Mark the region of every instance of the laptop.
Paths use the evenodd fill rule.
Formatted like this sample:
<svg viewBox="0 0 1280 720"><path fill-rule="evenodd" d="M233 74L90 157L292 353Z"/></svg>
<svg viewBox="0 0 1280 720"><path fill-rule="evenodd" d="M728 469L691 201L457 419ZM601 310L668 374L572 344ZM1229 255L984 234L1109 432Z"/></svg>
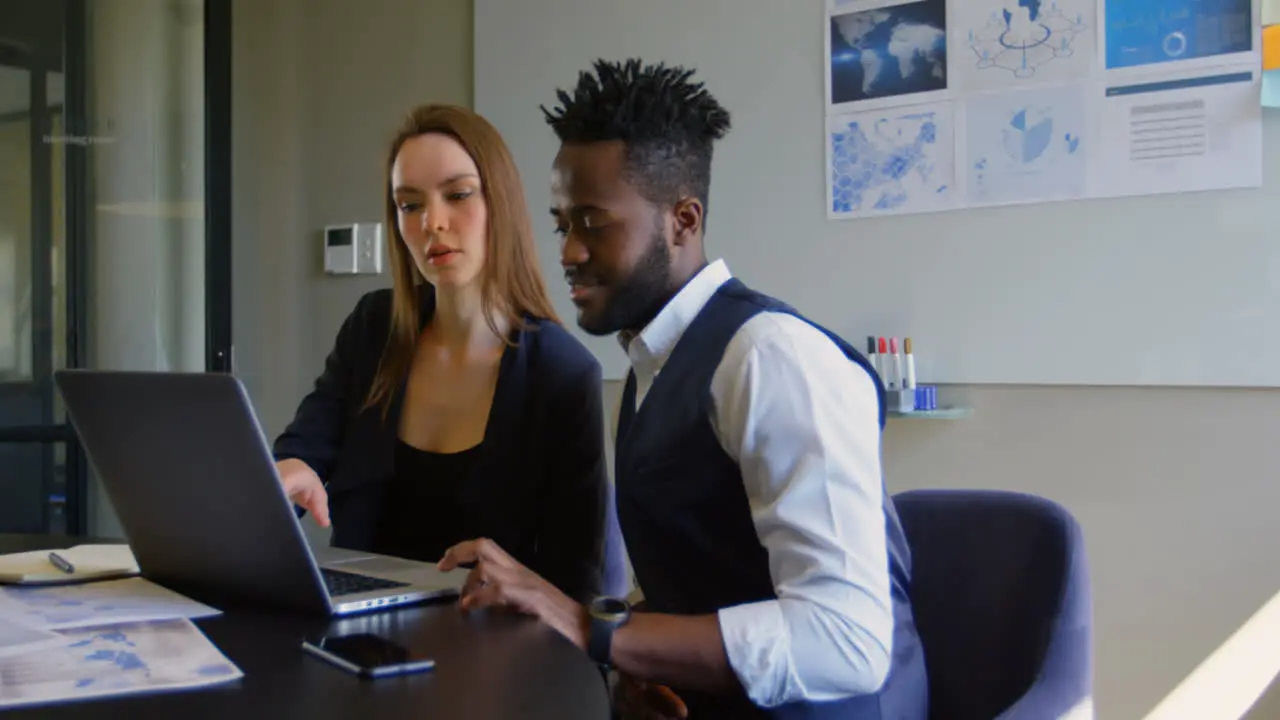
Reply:
<svg viewBox="0 0 1280 720"><path fill-rule="evenodd" d="M465 578L465 571L440 572L434 564L329 547L311 551L297 513L282 487L270 449L241 381L229 374L69 369L55 371L55 380L71 422L116 514L144 578L209 604L235 605L329 616L342 616L457 595Z"/></svg>

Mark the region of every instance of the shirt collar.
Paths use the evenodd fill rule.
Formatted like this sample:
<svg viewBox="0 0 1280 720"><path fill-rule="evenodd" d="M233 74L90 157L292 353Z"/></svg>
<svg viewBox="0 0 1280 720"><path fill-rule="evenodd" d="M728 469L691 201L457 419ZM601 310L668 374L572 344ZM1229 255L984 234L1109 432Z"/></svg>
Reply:
<svg viewBox="0 0 1280 720"><path fill-rule="evenodd" d="M670 300L653 320L640 333L619 333L618 339L627 353L633 367L638 374L656 376L685 331L723 283L732 277L724 260L717 260L702 269Z"/></svg>

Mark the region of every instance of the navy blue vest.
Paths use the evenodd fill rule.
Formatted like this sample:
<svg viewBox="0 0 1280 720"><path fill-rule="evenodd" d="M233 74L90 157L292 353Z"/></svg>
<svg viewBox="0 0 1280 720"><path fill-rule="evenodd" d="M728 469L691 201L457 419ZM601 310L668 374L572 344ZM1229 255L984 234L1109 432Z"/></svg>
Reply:
<svg viewBox="0 0 1280 720"><path fill-rule="evenodd" d="M808 321L784 303L751 290L734 278L723 284L682 335L636 413L634 372L628 377L619 418L616 461L617 511L635 575L644 593L648 610L676 614L711 614L724 607L776 598L766 552L756 532L739 468L721 448L710 423L710 382L731 338L746 321L761 311L785 312ZM795 703L768 710L757 708L744 697L724 699L673 687L688 703L691 718L799 718L855 720L923 720L927 714L927 687L924 660L908 598L911 562L909 549L888 492L884 504L895 626L892 665L888 680L879 693L828 703ZM856 362L877 378L882 428L885 416L884 390L874 371L860 353L836 335L814 324Z"/></svg>

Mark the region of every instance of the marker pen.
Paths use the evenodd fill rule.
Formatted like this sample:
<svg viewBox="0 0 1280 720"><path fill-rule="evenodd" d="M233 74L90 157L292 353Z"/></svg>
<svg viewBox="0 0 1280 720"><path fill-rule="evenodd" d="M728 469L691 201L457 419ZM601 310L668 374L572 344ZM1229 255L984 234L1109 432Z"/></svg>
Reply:
<svg viewBox="0 0 1280 720"><path fill-rule="evenodd" d="M897 337L891 337L889 340L889 348L892 359L893 367L893 377L890 384L889 389L896 390L900 388L903 377L903 372L902 359L898 349Z"/></svg>
<svg viewBox="0 0 1280 720"><path fill-rule="evenodd" d="M867 341L867 359L872 367L878 375L883 375L879 362L879 358L877 354L876 339L874 336L868 336Z"/></svg>
<svg viewBox="0 0 1280 720"><path fill-rule="evenodd" d="M888 343L885 337L878 337L878 360L882 383L886 389L892 389L891 364L888 354Z"/></svg>
<svg viewBox="0 0 1280 720"><path fill-rule="evenodd" d="M916 386L915 368L914 361L912 341L910 337L904 338L905 366L905 377L903 383L903 389L914 390Z"/></svg>

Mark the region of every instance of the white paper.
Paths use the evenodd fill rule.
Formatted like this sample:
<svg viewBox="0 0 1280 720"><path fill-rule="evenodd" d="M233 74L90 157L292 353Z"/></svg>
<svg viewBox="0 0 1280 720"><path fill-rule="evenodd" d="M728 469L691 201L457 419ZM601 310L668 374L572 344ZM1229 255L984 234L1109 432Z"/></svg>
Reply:
<svg viewBox="0 0 1280 720"><path fill-rule="evenodd" d="M827 104L830 112L845 112L899 104L935 101L946 97L948 85L948 52L946 38L946 0L913 0L909 2L864 2L830 3L824 21L824 40L826 60Z"/></svg>
<svg viewBox="0 0 1280 720"><path fill-rule="evenodd" d="M965 101L964 166L967 200L973 206L1080 198L1087 194L1088 156L1092 151L1094 139L1089 128L1088 93L1081 84L975 96Z"/></svg>
<svg viewBox="0 0 1280 720"><path fill-rule="evenodd" d="M29 583L78 581L103 576L137 574L138 566L129 546L125 544L88 544L54 551L73 565L74 572L69 574L61 572L49 559L50 551L46 550L17 553L0 556L0 580L8 582Z"/></svg>
<svg viewBox="0 0 1280 720"><path fill-rule="evenodd" d="M950 207L954 194L954 128L951 104L943 103L838 115L827 119L827 153L828 215L833 218L929 211Z"/></svg>
<svg viewBox="0 0 1280 720"><path fill-rule="evenodd" d="M137 560L127 544L86 544L75 546L59 552L62 557L75 564L78 571L81 565L91 568L123 568L137 571Z"/></svg>
<svg viewBox="0 0 1280 720"><path fill-rule="evenodd" d="M49 631L30 627L5 618L0 616L0 657L32 652L61 643L61 636Z"/></svg>
<svg viewBox="0 0 1280 720"><path fill-rule="evenodd" d="M194 601L141 578L70 585L36 587L12 586L0 589L0 615L26 625L50 630L131 621L205 617L220 614L218 610Z"/></svg>
<svg viewBox="0 0 1280 720"><path fill-rule="evenodd" d="M952 77L955 88L964 91L1006 88L1046 82L1081 81L1089 77L1096 63L1097 0L964 0L953 5L949 21L952 52Z"/></svg>
<svg viewBox="0 0 1280 720"><path fill-rule="evenodd" d="M59 631L60 643L56 648L0 659L0 708L59 701L78 700L123 694L167 691L226 683L243 677L243 673L220 652L190 621L178 619L65 630Z"/></svg>
<svg viewBox="0 0 1280 720"><path fill-rule="evenodd" d="M1226 68L1189 77L1180 75L1148 78L1142 81L1108 85L1106 96L1100 103L1100 141L1096 158L1096 195L1112 196L1261 186L1262 182L1262 136L1258 73L1251 67Z"/></svg>
<svg viewBox="0 0 1280 720"><path fill-rule="evenodd" d="M1261 13L1261 22L1263 26L1280 24L1280 0L1262 0Z"/></svg>

